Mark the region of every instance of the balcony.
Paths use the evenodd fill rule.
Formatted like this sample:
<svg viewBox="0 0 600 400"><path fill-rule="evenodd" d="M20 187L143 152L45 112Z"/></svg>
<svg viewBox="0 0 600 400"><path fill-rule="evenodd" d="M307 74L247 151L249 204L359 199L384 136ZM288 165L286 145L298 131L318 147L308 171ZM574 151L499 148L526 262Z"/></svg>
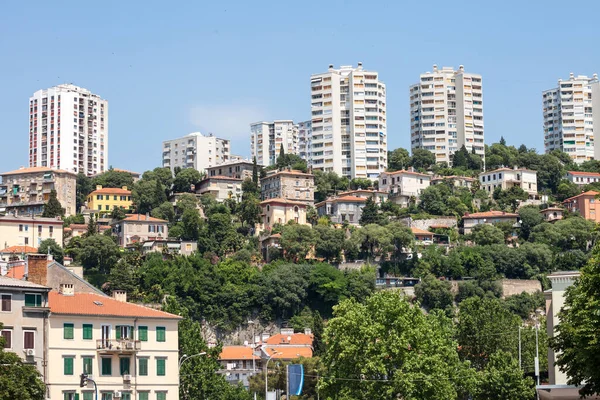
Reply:
<svg viewBox="0 0 600 400"><path fill-rule="evenodd" d="M141 350L141 341L137 340L119 339L120 340L104 339L98 339L96 345L97 351L102 354L129 354L134 353Z"/></svg>

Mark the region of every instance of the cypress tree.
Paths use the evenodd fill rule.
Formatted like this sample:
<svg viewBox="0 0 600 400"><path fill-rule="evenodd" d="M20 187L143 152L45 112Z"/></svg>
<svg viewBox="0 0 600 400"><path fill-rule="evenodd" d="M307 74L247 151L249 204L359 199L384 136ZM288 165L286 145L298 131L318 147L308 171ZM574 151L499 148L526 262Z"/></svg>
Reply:
<svg viewBox="0 0 600 400"><path fill-rule="evenodd" d="M42 217L52 218L61 217L65 215L65 209L61 205L57 198L57 193L55 189L52 189L50 193L48 202L44 206Z"/></svg>

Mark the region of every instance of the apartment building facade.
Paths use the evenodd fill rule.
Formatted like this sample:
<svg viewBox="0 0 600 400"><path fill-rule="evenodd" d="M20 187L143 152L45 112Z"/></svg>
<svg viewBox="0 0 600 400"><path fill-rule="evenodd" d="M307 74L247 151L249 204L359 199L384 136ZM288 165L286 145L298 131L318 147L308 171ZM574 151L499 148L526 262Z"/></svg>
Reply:
<svg viewBox="0 0 600 400"><path fill-rule="evenodd" d="M198 183L195 190L197 195L203 195L207 194L213 197L218 202L222 202L228 199L232 199L237 201L241 201L242 193L242 186L243 180L239 178L224 176L211 176L204 179Z"/></svg>
<svg viewBox="0 0 600 400"><path fill-rule="evenodd" d="M125 185L121 188L104 188L100 185L97 185L95 190L88 195L87 202L87 208L91 211L109 213L114 209L121 207L129 211L133 205L131 196L131 192Z"/></svg>
<svg viewBox="0 0 600 400"><path fill-rule="evenodd" d="M483 172L479 174L479 177L481 188L487 191L491 197L495 189L499 187L503 190L507 190L514 186L519 187L528 193L530 199L534 199L537 198L537 171L520 168L516 168L512 169L508 168L500 168L495 170Z"/></svg>
<svg viewBox="0 0 600 400"><path fill-rule="evenodd" d="M285 154L299 154L299 137L298 126L291 120L277 120L270 122L263 121L250 124L251 138L251 153L253 158L256 158L258 164L266 166L270 166L275 164L280 153L283 144Z"/></svg>
<svg viewBox="0 0 600 400"><path fill-rule="evenodd" d="M299 146L298 155L307 162L308 166L312 164L312 120L304 121L298 123L298 130Z"/></svg>
<svg viewBox="0 0 600 400"><path fill-rule="evenodd" d="M124 219L111 223L113 234L117 236L117 241L120 247L124 247L136 243L152 240L168 238L168 221L140 214L128 214Z"/></svg>
<svg viewBox="0 0 600 400"><path fill-rule="evenodd" d="M203 173L208 168L230 161L230 140L215 137L212 133L208 135L204 135L198 131L187 135L181 138L164 141L162 147L163 151L162 156L162 166L166 168L170 168L173 173L176 167L183 169L188 168L193 168Z"/></svg>
<svg viewBox="0 0 600 400"><path fill-rule="evenodd" d="M82 172L88 176L103 172L108 168L108 102L97 95L84 88L69 84L63 84L47 89L36 91L29 101L29 167L45 167L61 169L76 173Z"/></svg>
<svg viewBox="0 0 600 400"><path fill-rule="evenodd" d="M597 197L600 193L595 191L588 191L567 199L563 201L563 205L571 212L576 212L586 219L598 223L600 222L600 208L596 210L596 204L599 204Z"/></svg>
<svg viewBox="0 0 600 400"><path fill-rule="evenodd" d="M430 186L432 176L412 171L401 170L393 172L383 172L379 177L379 190L383 191L388 193L389 200L403 207L407 207L411 204L415 204L423 190Z"/></svg>
<svg viewBox="0 0 600 400"><path fill-rule="evenodd" d="M363 197L360 197L349 195L329 198L319 203L315 204L315 207L319 216L328 216L333 224L342 224L346 223L350 225L359 226L359 222L362 215L362 210L366 203L367 199Z"/></svg>
<svg viewBox="0 0 600 400"><path fill-rule="evenodd" d="M206 168L206 173L207 177L214 177L219 176L224 177L235 178L243 180L249 178L251 179L252 177L254 166L253 161L249 160L245 160L232 160L228 162L221 164L217 166ZM257 168L260 168L260 165L257 165ZM260 170L256 172L260 174Z"/></svg>
<svg viewBox="0 0 600 400"><path fill-rule="evenodd" d="M559 79L557 87L542 92L543 108L544 145L546 154L556 149L569 154L575 162L580 163L592 159L600 159L600 146L596 148L594 138L594 131L600 131L600 86L597 73L591 78L581 75L576 77L572 72L567 81Z"/></svg>
<svg viewBox="0 0 600 400"><path fill-rule="evenodd" d="M307 225L306 213L307 209L307 203L279 198L275 198L263 201L260 204L262 210L261 215L261 223L256 232L258 233L262 230L271 230L274 224L279 224L284 225L291 221L303 225Z"/></svg>
<svg viewBox="0 0 600 400"><path fill-rule="evenodd" d="M365 178L376 179L387 167L387 114L386 85L380 80L377 72L364 70L361 62L357 67L343 66L336 70L331 64L327 72L311 75L311 147L312 151L309 165L315 170L321 170L325 172L333 172L349 178Z"/></svg>
<svg viewBox="0 0 600 400"><path fill-rule="evenodd" d="M427 149L436 155L436 162L445 162L452 166L453 154L464 145L469 152L473 150L483 158L485 154L484 143L484 130L482 76L478 74L467 73L462 65L456 70L451 67L443 67L439 69L435 64L432 71L420 75L420 82L410 86L411 149Z"/></svg>
<svg viewBox="0 0 600 400"><path fill-rule="evenodd" d="M5 247L16 246L30 246L38 248L42 241L49 239L54 239L59 246L63 246L63 221L57 218L27 217L7 215L0 218L0 244Z"/></svg>
<svg viewBox="0 0 600 400"><path fill-rule="evenodd" d="M310 205L314 205L314 189L315 191L314 175L310 173L306 173L296 170L286 169L269 174L261 179L260 183L262 200L281 198L301 202Z"/></svg>
<svg viewBox="0 0 600 400"><path fill-rule="evenodd" d="M2 182L0 186L0 206L8 213L20 215L37 216L43 213L44 204L48 202L51 191L55 190L59 201L65 210L65 215L70 216L76 214L76 174L65 170L52 169L48 167L29 167L7 172L0 175Z"/></svg>

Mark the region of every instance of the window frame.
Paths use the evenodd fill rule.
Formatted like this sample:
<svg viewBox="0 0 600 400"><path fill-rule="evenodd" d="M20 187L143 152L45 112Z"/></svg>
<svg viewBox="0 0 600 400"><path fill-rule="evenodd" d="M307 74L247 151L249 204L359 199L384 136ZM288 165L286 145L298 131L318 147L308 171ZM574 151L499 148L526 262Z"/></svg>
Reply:
<svg viewBox="0 0 600 400"><path fill-rule="evenodd" d="M42 307L43 301L43 297L41 293L34 293L28 292L30 293L25 292L27 293L24 293L25 299L25 306L28 307ZM34 296L34 301L32 306L30 302L28 306L27 296ZM39 299L39 305L38 302L38 297Z"/></svg>
<svg viewBox="0 0 600 400"><path fill-rule="evenodd" d="M74 340L75 333L74 332L75 328L74 327L74 323L63 323L63 340ZM67 337L67 328L71 328L70 337Z"/></svg>
<svg viewBox="0 0 600 400"><path fill-rule="evenodd" d="M34 349L35 351L36 332L35 330L27 329L23 329L23 335L22 333L23 343L23 349ZM33 334L33 347L26 347L26 342L25 335L29 333Z"/></svg>
<svg viewBox="0 0 600 400"><path fill-rule="evenodd" d="M156 341L159 342L166 342L166 327L164 326L157 326L156 329ZM159 335L159 332L162 332L162 339Z"/></svg>
<svg viewBox="0 0 600 400"><path fill-rule="evenodd" d="M9 293L0 293L0 312L7 313L12 313L12 297L13 295ZM9 308L8 310L4 310L4 296L8 296L9 297L8 302Z"/></svg>
<svg viewBox="0 0 600 400"><path fill-rule="evenodd" d="M138 340L141 341L148 341L148 326L138 326ZM142 331L145 334L143 335L142 336ZM145 338L142 338L143 337Z"/></svg>
<svg viewBox="0 0 600 400"><path fill-rule="evenodd" d="M74 374L74 363L75 357L71 355L67 355L69 356L63 356L63 375L66 376L73 376ZM68 372L68 366L70 370Z"/></svg>
<svg viewBox="0 0 600 400"><path fill-rule="evenodd" d="M100 374L100 376L112 376L112 357L101 357ZM105 373L105 361L103 360L109 360L109 363L107 364L109 367L109 373Z"/></svg>
<svg viewBox="0 0 600 400"><path fill-rule="evenodd" d="M138 360L138 376L148 376L149 357L139 357ZM142 367L142 361L144 362L145 366L144 365L145 371Z"/></svg>
<svg viewBox="0 0 600 400"><path fill-rule="evenodd" d="M9 335L9 344L5 339L5 345L3 348L6 350L10 350L12 349L13 339L13 329L3 328L5 329L0 330L0 336L4 337L4 335L2 335L2 333L7 332ZM6 344L8 344L11 346L6 346Z"/></svg>
<svg viewBox="0 0 600 400"><path fill-rule="evenodd" d="M166 357L157 357L155 358L156 362L156 376L166 376ZM161 363L162 365L162 374L161 371Z"/></svg>
<svg viewBox="0 0 600 400"><path fill-rule="evenodd" d="M93 324L82 324L82 339L85 340L93 340ZM89 337L86 337L86 331L89 327Z"/></svg>

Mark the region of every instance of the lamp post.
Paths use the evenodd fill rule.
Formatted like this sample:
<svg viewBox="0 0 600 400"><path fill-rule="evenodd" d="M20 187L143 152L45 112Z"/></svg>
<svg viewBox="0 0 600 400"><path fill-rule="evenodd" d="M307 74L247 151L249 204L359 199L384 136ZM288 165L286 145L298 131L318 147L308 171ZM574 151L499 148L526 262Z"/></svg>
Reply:
<svg viewBox="0 0 600 400"><path fill-rule="evenodd" d="M180 370L183 363L189 359L194 357L206 355L208 353L204 352L202 352L197 354L189 356L188 356L185 354L184 354L180 357L178 365Z"/></svg>
<svg viewBox="0 0 600 400"><path fill-rule="evenodd" d="M268 359L265 366L265 400L267 400L268 394L268 364L275 355L279 355L284 353L278 352L275 353L273 353Z"/></svg>

